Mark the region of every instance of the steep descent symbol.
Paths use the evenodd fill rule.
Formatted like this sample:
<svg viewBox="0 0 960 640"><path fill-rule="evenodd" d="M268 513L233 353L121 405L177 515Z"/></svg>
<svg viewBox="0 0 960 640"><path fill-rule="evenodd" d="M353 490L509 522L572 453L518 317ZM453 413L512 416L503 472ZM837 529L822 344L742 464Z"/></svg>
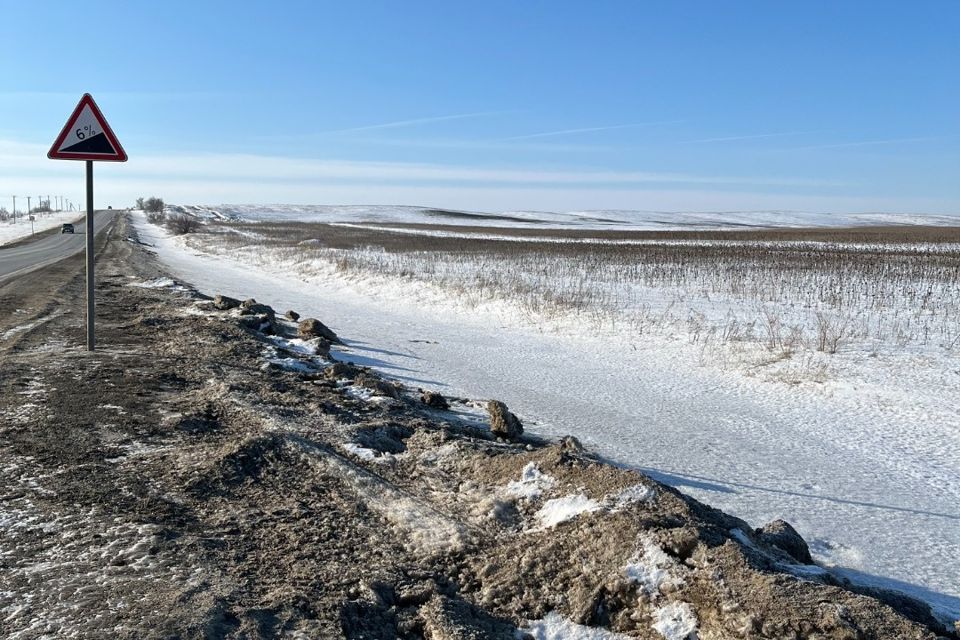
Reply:
<svg viewBox="0 0 960 640"><path fill-rule="evenodd" d="M84 94L76 108L48 153L48 158L55 159L114 161L122 162L127 160L127 156L90 94Z"/></svg>

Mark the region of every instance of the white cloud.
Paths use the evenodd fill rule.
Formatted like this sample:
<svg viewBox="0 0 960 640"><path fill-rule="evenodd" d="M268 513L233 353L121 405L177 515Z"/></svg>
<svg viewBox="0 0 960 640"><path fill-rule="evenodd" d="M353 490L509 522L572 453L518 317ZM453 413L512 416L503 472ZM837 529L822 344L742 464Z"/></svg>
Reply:
<svg viewBox="0 0 960 640"><path fill-rule="evenodd" d="M171 177L187 180L223 179L232 180L292 181L297 180L342 180L392 182L543 184L626 185L676 183L700 185L743 185L793 187L844 186L840 182L787 177L783 178L712 176L666 172L590 170L542 170L519 168L494 168L418 163L328 160L245 154L188 154L173 156L157 155L139 156L133 153L125 171L130 174ZM46 157L46 150L43 146L0 141L0 171L49 173L59 171Z"/></svg>
<svg viewBox="0 0 960 640"><path fill-rule="evenodd" d="M844 212L867 211L903 211L958 214L957 202L946 199L827 196L763 192L771 186L807 188L832 184L809 180L723 177L654 172L545 170L465 167L413 163L353 162L231 154L168 156L158 155L138 156L134 151L128 164L97 163L95 172L97 205L123 206L143 195L159 195L171 202L198 203L405 204L484 210L543 209L559 211L593 209L715 210L789 209ZM9 208L6 195L58 194L79 202L83 201L83 163L47 160L45 146L0 140L0 203Z"/></svg>

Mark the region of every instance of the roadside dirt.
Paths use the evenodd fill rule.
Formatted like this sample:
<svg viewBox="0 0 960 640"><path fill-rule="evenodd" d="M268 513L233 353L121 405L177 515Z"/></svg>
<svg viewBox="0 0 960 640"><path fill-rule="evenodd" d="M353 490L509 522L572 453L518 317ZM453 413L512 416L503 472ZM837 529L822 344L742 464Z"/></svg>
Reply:
<svg viewBox="0 0 960 640"><path fill-rule="evenodd" d="M83 257L77 256L0 287L0 638L482 638L551 637L543 620L562 620L640 638L954 638L932 618L925 605L888 593L858 594L819 567L800 563L741 522L639 474L601 464L573 442L499 441L491 435L479 402L452 401L450 411L423 405L419 391L379 384L374 373L328 375L331 359L307 353L309 345L292 339L296 326L278 321L276 337L253 331L238 310L220 311L204 296L167 278L146 248L129 240L130 231L121 217L104 241L98 264L98 351L83 351Z"/></svg>

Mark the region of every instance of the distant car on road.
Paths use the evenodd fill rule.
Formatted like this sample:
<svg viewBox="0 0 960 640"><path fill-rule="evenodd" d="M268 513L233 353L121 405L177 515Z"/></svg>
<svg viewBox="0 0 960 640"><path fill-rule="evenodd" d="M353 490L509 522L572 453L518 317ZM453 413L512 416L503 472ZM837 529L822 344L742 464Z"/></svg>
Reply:
<svg viewBox="0 0 960 640"><path fill-rule="evenodd" d="M74 224L66 223L61 225L61 234L70 233L71 234L75 233Z"/></svg>

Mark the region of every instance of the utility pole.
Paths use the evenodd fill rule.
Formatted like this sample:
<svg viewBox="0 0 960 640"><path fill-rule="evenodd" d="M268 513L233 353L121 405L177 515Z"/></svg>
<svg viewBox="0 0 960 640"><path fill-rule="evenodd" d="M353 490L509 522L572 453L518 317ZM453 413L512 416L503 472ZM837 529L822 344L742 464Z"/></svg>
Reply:
<svg viewBox="0 0 960 640"><path fill-rule="evenodd" d="M31 196L27 196L28 204L28 209L27 211L28 217L31 213Z"/></svg>
<svg viewBox="0 0 960 640"><path fill-rule="evenodd" d="M13 213L12 211L14 225L16 222L16 195L12 196L13 200Z"/></svg>

